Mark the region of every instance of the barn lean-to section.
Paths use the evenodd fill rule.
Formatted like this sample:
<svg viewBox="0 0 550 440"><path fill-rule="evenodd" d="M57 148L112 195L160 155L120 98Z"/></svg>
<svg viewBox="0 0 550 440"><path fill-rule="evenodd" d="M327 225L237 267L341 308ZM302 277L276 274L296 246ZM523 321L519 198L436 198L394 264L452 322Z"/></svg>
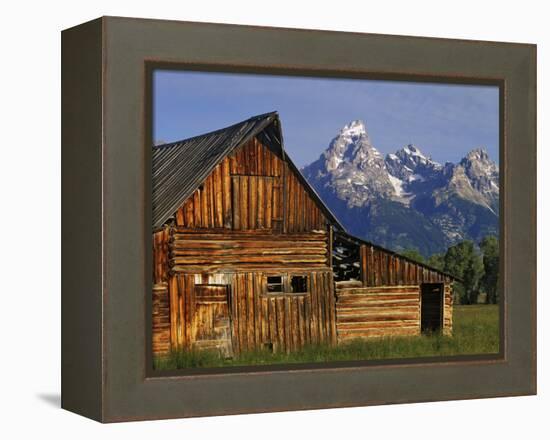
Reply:
<svg viewBox="0 0 550 440"><path fill-rule="evenodd" d="M311 344L334 344L358 337L416 334L422 330L422 288L425 298L437 298L437 286L442 285L440 328L449 333L451 328L451 277L414 263L391 252L349 236L301 175L284 151L280 123L276 112L252 118L230 127L176 143L155 147L153 153L153 352L159 354L174 349L215 349L227 357L249 350L265 349L277 352L291 352ZM429 324L437 331L437 300L430 306L425 305L425 328ZM427 284L435 286L429 294Z"/></svg>
<svg viewBox="0 0 550 440"><path fill-rule="evenodd" d="M445 334L452 334L452 279L449 275L342 232L337 232L334 237L333 268L335 275L336 310L338 339L344 341L359 337L382 336L407 336L418 335L422 332L432 332L441 330Z"/></svg>

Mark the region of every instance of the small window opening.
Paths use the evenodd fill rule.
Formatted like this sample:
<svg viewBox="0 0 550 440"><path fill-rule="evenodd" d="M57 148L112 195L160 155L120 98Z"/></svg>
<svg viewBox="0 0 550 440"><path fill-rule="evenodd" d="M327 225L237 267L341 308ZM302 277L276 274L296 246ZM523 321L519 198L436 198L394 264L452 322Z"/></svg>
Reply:
<svg viewBox="0 0 550 440"><path fill-rule="evenodd" d="M267 292L270 293L278 293L283 292L283 281L282 276L268 276L267 279Z"/></svg>
<svg viewBox="0 0 550 440"><path fill-rule="evenodd" d="M294 275L296 276L291 276L290 285L292 294L293 293L305 293L308 291L308 287L307 276L299 275Z"/></svg>

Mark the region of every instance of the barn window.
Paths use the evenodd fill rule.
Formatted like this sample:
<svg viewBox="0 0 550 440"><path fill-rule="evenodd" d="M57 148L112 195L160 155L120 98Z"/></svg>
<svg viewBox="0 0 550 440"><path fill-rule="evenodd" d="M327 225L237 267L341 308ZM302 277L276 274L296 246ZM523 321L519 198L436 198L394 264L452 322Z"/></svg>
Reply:
<svg viewBox="0 0 550 440"><path fill-rule="evenodd" d="M281 275L270 275L266 276L266 294L281 294L285 295L294 294L301 294L308 293L309 286L308 275L291 275L286 273Z"/></svg>
<svg viewBox="0 0 550 440"><path fill-rule="evenodd" d="M290 289L291 293L306 293L308 290L308 283L307 276L303 275L294 275L290 277Z"/></svg>
<svg viewBox="0 0 550 440"><path fill-rule="evenodd" d="M281 293L284 291L283 286L283 277L281 276L268 276L267 279L267 292L270 293Z"/></svg>

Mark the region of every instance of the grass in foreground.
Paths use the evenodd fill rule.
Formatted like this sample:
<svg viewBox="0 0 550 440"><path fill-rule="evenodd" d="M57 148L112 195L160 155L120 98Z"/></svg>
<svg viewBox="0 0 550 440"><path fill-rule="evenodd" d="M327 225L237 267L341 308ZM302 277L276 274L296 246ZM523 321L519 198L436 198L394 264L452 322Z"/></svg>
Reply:
<svg viewBox="0 0 550 440"><path fill-rule="evenodd" d="M499 349L499 322L498 305L473 305L471 306L454 306L453 323L453 336L444 336L439 334L404 337L375 338L368 340L354 340L348 343L332 347L325 345L314 345L305 347L302 351L288 354L282 353L272 353L266 350L241 353L238 357L231 359L222 359L217 352L185 350L173 352L166 356L154 358L154 368L160 370L168 370L188 368L257 365L303 363L358 360L392 359L418 357L497 353Z"/></svg>

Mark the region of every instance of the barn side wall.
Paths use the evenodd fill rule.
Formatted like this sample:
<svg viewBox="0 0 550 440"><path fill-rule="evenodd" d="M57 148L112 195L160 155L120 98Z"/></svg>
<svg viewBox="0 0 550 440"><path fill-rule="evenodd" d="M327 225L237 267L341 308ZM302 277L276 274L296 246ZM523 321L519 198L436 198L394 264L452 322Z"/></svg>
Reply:
<svg viewBox="0 0 550 440"><path fill-rule="evenodd" d="M421 285L403 285L399 286L347 287L336 289L336 317L338 342L345 342L357 338L364 338L380 336L412 336L421 334ZM452 334L452 286L445 283L444 289L443 322L443 334Z"/></svg>
<svg viewBox="0 0 550 440"><path fill-rule="evenodd" d="M421 334L421 285L426 284L444 284L444 298L442 314L442 330L444 334L452 334L452 280L448 275L369 243L340 232L335 238L333 257L333 265L336 283L336 313L338 341L343 342L358 337L385 336L408 336Z"/></svg>

